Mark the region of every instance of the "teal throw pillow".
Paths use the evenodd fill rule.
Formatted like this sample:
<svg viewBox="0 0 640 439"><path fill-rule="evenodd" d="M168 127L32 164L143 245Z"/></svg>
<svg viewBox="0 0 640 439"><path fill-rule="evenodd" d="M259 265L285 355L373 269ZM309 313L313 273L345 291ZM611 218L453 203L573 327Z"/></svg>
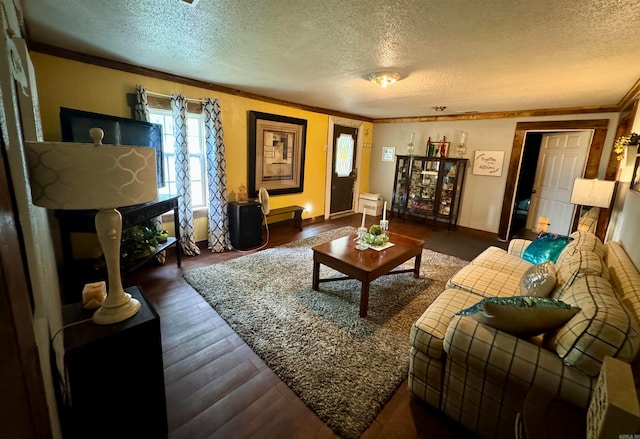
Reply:
<svg viewBox="0 0 640 439"><path fill-rule="evenodd" d="M564 248L573 238L569 236L556 234L547 232L541 232L538 236L525 250L523 253L522 258L534 264L540 264L549 261L556 262L558 257Z"/></svg>
<svg viewBox="0 0 640 439"><path fill-rule="evenodd" d="M580 311L580 308L573 307L561 301L548 298L521 296L512 297L489 297L482 300L471 307L458 312L456 315L469 316L481 323L517 336L528 337L544 333L561 327Z"/></svg>

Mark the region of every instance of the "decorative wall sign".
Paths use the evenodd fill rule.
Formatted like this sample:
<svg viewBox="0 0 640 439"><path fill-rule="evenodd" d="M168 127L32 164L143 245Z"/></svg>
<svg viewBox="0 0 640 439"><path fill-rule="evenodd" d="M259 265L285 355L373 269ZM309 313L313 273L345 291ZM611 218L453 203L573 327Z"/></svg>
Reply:
<svg viewBox="0 0 640 439"><path fill-rule="evenodd" d="M475 151L472 174L477 175L495 176L497 177L501 176L503 169L504 151Z"/></svg>
<svg viewBox="0 0 640 439"><path fill-rule="evenodd" d="M303 192L304 168L307 120L253 111L249 111L248 156L248 184L249 196L256 197L260 187L264 187L272 195L295 193Z"/></svg>
<svg viewBox="0 0 640 439"><path fill-rule="evenodd" d="M383 147L382 150L382 161L388 161L393 162L395 158L395 147Z"/></svg>

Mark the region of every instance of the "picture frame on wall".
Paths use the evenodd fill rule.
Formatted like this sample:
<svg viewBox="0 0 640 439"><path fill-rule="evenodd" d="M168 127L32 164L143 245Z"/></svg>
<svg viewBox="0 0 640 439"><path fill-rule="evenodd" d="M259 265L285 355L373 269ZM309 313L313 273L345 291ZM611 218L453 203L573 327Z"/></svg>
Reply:
<svg viewBox="0 0 640 439"><path fill-rule="evenodd" d="M308 120L254 111L248 111L248 193L251 198L257 196L260 187L264 187L272 195L299 193L304 191L304 170L306 141L307 121Z"/></svg>
<svg viewBox="0 0 640 439"><path fill-rule="evenodd" d="M636 192L640 192L640 173L639 169L640 163L640 154L636 156L636 158L634 167L633 176L630 185L631 190Z"/></svg>
<svg viewBox="0 0 640 439"><path fill-rule="evenodd" d="M382 150L382 161L393 162L395 159L395 147L383 147Z"/></svg>

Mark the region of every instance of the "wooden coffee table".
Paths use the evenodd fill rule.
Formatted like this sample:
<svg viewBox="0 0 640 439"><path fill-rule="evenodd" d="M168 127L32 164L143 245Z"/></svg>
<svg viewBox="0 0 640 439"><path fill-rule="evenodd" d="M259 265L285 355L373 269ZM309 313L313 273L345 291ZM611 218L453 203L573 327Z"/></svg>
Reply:
<svg viewBox="0 0 640 439"><path fill-rule="evenodd" d="M369 288L372 281L383 275L413 272L413 277L418 278L424 241L412 238L388 231L389 241L395 245L382 250L367 249L361 251L355 249L356 242L354 234L347 236L313 247L313 289L318 291L319 283L352 279L356 279L362 281L360 304L360 317L366 317L368 309ZM340 277L324 279L319 278L320 263L347 275L346 277ZM390 271L413 257L415 257L414 269Z"/></svg>

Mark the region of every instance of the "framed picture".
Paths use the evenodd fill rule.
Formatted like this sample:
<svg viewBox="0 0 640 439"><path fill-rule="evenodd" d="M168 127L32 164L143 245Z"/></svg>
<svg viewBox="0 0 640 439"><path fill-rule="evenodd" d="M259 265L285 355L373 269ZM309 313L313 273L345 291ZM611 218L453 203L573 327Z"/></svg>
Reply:
<svg viewBox="0 0 640 439"><path fill-rule="evenodd" d="M472 173L475 175L496 176L497 177L501 176L503 169L504 151L478 151L475 151L475 153Z"/></svg>
<svg viewBox="0 0 640 439"><path fill-rule="evenodd" d="M303 192L307 120L253 111L249 111L248 131L248 194L252 197L256 197L260 187L264 187L272 195L296 193Z"/></svg>
<svg viewBox="0 0 640 439"><path fill-rule="evenodd" d="M395 158L395 147L383 147L382 150L382 161L388 161L393 162Z"/></svg>
<svg viewBox="0 0 640 439"><path fill-rule="evenodd" d="M450 142L434 141L427 146L426 150L425 155L429 157L450 157Z"/></svg>
<svg viewBox="0 0 640 439"><path fill-rule="evenodd" d="M640 173L639 169L640 163L640 155L637 155L636 158L634 167L633 176L631 182L630 189L637 192L640 192Z"/></svg>

